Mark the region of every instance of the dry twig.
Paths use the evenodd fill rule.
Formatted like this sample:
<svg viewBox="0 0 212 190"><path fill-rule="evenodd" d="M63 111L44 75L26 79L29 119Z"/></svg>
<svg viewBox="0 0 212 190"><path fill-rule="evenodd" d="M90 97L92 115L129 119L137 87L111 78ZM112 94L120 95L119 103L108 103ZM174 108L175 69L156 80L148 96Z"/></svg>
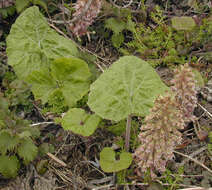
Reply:
<svg viewBox="0 0 212 190"><path fill-rule="evenodd" d="M179 152L175 151L172 151L175 153L184 157L185 157L199 165L205 169L212 174L212 170L206 166L202 163L195 159L189 156Z"/></svg>

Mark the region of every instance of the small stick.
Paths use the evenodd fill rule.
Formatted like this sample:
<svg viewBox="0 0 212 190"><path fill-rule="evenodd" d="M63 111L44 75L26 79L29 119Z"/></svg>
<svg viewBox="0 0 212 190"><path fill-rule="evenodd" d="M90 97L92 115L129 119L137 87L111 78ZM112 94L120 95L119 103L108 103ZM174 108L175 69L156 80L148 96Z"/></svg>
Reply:
<svg viewBox="0 0 212 190"><path fill-rule="evenodd" d="M66 163L62 161L52 154L48 152L47 155L52 159L64 167L68 166L67 165Z"/></svg>
<svg viewBox="0 0 212 190"><path fill-rule="evenodd" d="M189 158L187 159L191 160L205 169L209 172L212 173L212 170L210 169L202 163L195 159L189 156L179 152L175 151L172 151L175 153L184 157Z"/></svg>
<svg viewBox="0 0 212 190"><path fill-rule="evenodd" d="M211 118L212 120L212 114L208 111L206 111L208 110L204 108L201 104L197 103L199 107L205 111Z"/></svg>
<svg viewBox="0 0 212 190"><path fill-rule="evenodd" d="M125 142L125 149L128 153L129 149L130 139L131 123L131 115L129 115L127 119L126 129Z"/></svg>
<svg viewBox="0 0 212 190"><path fill-rule="evenodd" d="M54 122L41 122L39 123L35 123L30 125L31 127L40 125L44 125L45 124L46 125L50 124L54 124Z"/></svg>
<svg viewBox="0 0 212 190"><path fill-rule="evenodd" d="M200 154L202 152L208 149L207 148L206 146L205 146L201 148L189 155L191 158L195 156ZM179 166L183 166L188 160L189 162L189 159L186 159L182 161L183 162L179 164Z"/></svg>

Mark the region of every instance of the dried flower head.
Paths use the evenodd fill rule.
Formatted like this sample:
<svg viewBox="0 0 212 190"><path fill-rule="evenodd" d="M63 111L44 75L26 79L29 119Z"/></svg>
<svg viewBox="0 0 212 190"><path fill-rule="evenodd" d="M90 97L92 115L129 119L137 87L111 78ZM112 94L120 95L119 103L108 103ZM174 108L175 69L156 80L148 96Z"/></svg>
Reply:
<svg viewBox="0 0 212 190"><path fill-rule="evenodd" d="M141 131L139 135L139 139L141 144L135 152L134 155L138 166L142 172L146 172L149 168L153 179L155 175L153 171L157 170L161 172L165 171L166 162L174 157L173 151L176 145L181 142L181 134L177 129L184 129L184 123L182 115L182 112L178 109L178 105L175 100L171 95L167 95L163 97L159 96L155 101L154 107L151 110L149 115L145 119L146 124L141 127Z"/></svg>
<svg viewBox="0 0 212 190"><path fill-rule="evenodd" d="M90 26L93 22L94 20L97 16L100 11L101 7L101 0L78 0L75 5L74 8L76 10L74 14L73 15L73 23L70 24L70 28L74 34L80 36L86 34L88 26Z"/></svg>
<svg viewBox="0 0 212 190"><path fill-rule="evenodd" d="M185 64L185 65L180 67L180 68L175 70L175 75L173 80L171 81L174 86L173 85L172 90L175 94L175 97L178 104L183 114L184 121L187 122L193 121L195 119L195 115L194 117L193 112L197 104L197 93L195 89L195 82L194 75L191 69L188 65L189 64Z"/></svg>

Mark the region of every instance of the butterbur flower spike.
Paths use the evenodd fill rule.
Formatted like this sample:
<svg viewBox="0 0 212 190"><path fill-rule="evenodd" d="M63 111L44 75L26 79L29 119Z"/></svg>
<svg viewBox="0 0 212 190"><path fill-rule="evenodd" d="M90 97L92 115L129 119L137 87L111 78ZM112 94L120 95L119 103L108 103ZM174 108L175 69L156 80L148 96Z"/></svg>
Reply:
<svg viewBox="0 0 212 190"><path fill-rule="evenodd" d="M87 33L87 28L92 24L94 20L97 16L100 11L101 7L101 0L78 0L74 6L75 12L73 15L73 23L70 24L70 28L75 35L80 36L81 36Z"/></svg>
<svg viewBox="0 0 212 190"><path fill-rule="evenodd" d="M191 69L188 65L188 64L183 65L185 66L181 66L181 68L176 70L175 73L174 79L171 81L173 85L172 90L175 94L175 96L176 100L179 105L179 107L181 110L183 114L184 121L187 122L194 121L195 119L195 115L194 117L193 112L197 104L197 93L195 89L195 82L194 75Z"/></svg>
<svg viewBox="0 0 212 190"><path fill-rule="evenodd" d="M154 107L151 110L149 115L145 119L145 125L142 126L140 134L138 136L141 144L135 152L134 156L138 166L142 172L146 172L149 168L153 179L156 176L154 172L157 170L161 172L165 171L166 162L174 157L173 151L176 145L180 143L182 139L181 134L177 129L184 129L184 122L182 112L178 109L178 105L175 100L171 95L167 95L163 97L159 96L155 101Z"/></svg>

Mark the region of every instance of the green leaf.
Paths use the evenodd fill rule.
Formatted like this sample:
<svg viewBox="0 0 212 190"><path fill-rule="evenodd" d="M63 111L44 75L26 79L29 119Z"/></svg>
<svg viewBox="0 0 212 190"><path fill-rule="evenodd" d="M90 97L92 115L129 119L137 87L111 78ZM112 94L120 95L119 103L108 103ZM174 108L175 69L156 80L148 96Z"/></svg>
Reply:
<svg viewBox="0 0 212 190"><path fill-rule="evenodd" d="M19 13L25 8L29 5L30 1L28 0L16 0L15 3L16 9L18 13Z"/></svg>
<svg viewBox="0 0 212 190"><path fill-rule="evenodd" d="M122 34L113 34L111 39L114 47L118 48L123 44L124 40L124 35Z"/></svg>
<svg viewBox="0 0 212 190"><path fill-rule="evenodd" d="M28 164L29 162L34 160L37 155L38 151L38 149L34 144L32 140L33 139L27 138L24 139L23 138L19 146L17 152L18 150L18 155L24 159L25 164Z"/></svg>
<svg viewBox="0 0 212 190"><path fill-rule="evenodd" d="M45 2L42 0L31 0L34 5L38 5L42 7L46 12L48 11L46 2Z"/></svg>
<svg viewBox="0 0 212 190"><path fill-rule="evenodd" d="M4 154L2 155L6 154L7 150L11 150L15 148L15 147L19 142L19 138L16 136L14 136L10 135L10 133L6 131L4 131L0 133L0 150L1 154Z"/></svg>
<svg viewBox="0 0 212 190"><path fill-rule="evenodd" d="M117 61L96 80L91 86L89 95L88 104L92 111L103 118L116 121L119 121L126 118L130 114L145 116L149 113L149 109L153 106L155 98L160 94L164 93L168 88L161 80L159 76L150 65L146 62L134 56L124 56Z"/></svg>
<svg viewBox="0 0 212 190"><path fill-rule="evenodd" d="M118 123L114 125L109 126L108 125L107 130L111 132L117 136L120 136L124 134L126 130L126 122L127 121L123 120Z"/></svg>
<svg viewBox="0 0 212 190"><path fill-rule="evenodd" d="M11 178L12 176L12 178L16 177L19 169L19 162L16 156L0 156L0 172L3 176L7 178Z"/></svg>
<svg viewBox="0 0 212 190"><path fill-rule="evenodd" d="M43 157L49 152L52 153L54 152L54 146L52 144L46 143L44 143L40 145L38 149L39 153L40 156Z"/></svg>
<svg viewBox="0 0 212 190"><path fill-rule="evenodd" d="M45 174L45 173L48 169L48 160L41 160L37 163L36 168L37 172L41 175Z"/></svg>
<svg viewBox="0 0 212 190"><path fill-rule="evenodd" d="M195 23L195 22L192 17L184 16L180 17L174 17L171 19L172 25L172 27L176 29L177 30L189 30L193 29L193 26L194 28L196 24Z"/></svg>
<svg viewBox="0 0 212 190"><path fill-rule="evenodd" d="M117 35L125 29L126 25L124 21L115 19L116 18L110 18L106 20L105 24L105 28L107 28L113 31L115 35L116 34Z"/></svg>
<svg viewBox="0 0 212 190"><path fill-rule="evenodd" d="M89 81L90 73L87 65L84 61L77 58L61 58L52 62L50 72L44 70L31 72L33 73L27 77L27 81L32 85L32 91L36 99L41 99L42 103L46 103L52 94L58 91L62 92L62 96L63 95L67 105L72 106L79 100L88 92L89 88Z"/></svg>
<svg viewBox="0 0 212 190"><path fill-rule="evenodd" d="M46 70L42 70L38 71L33 71L27 78L27 82L32 85L31 89L36 100L37 99L41 99L43 104L47 102L49 97L53 94L55 89L57 89L57 85L56 81L52 78L51 74Z"/></svg>
<svg viewBox="0 0 212 190"><path fill-rule="evenodd" d="M84 136L89 136L93 134L97 127L100 120L100 118L96 115L92 115L85 113L86 112L82 109L78 108L72 108L74 109L70 109L62 119L62 127L66 130L70 130L75 133Z"/></svg>
<svg viewBox="0 0 212 190"><path fill-rule="evenodd" d="M64 57L70 57L78 55L78 51L75 45L72 41L65 38L56 33L53 29L50 28L45 18L39 11L38 7L34 6L27 9L17 18L15 23L13 24L9 35L7 38L7 48L8 64L13 67L18 77L24 79L33 71L37 71L41 69L49 66L49 62L57 58Z"/></svg>
<svg viewBox="0 0 212 190"><path fill-rule="evenodd" d="M103 149L100 154L100 165L103 171L106 172L117 172L124 169L127 169L130 165L132 161L132 155L130 153L126 152L122 152L120 155L120 160L116 160L115 157L115 153L111 148L107 147Z"/></svg>
<svg viewBox="0 0 212 190"><path fill-rule="evenodd" d="M31 135L30 131L24 131L19 134L17 135L21 138L24 138L31 137Z"/></svg>

